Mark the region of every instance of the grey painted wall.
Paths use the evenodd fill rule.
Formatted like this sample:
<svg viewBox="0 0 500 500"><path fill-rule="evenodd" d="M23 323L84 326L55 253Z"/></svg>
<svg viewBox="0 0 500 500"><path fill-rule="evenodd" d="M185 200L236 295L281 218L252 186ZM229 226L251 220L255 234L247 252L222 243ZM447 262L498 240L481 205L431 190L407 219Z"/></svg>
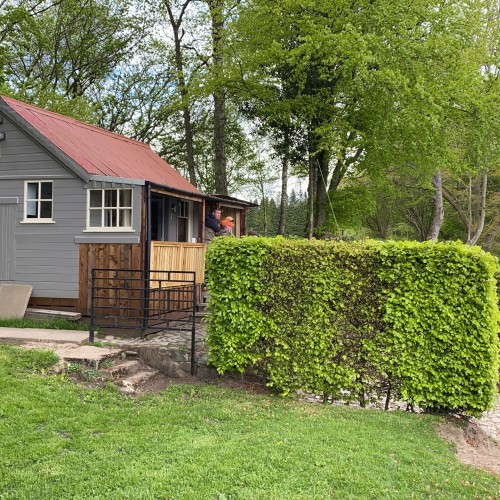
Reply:
<svg viewBox="0 0 500 500"><path fill-rule="evenodd" d="M6 132L6 139L0 142L0 198L18 197L19 202L16 206L15 227L16 282L30 284L34 287L33 297L51 297L78 298L79 242L92 242L94 237L103 243L108 233L85 231L86 225L87 193L83 181L52 157L38 144L19 129L4 116L0 131ZM25 180L53 180L53 223L22 223L24 215L24 184ZM112 241L121 236L138 240L140 222L141 186L134 186L133 197L133 222L135 233L109 232ZM89 187L113 187L101 184ZM4 235L0 234L0 238L6 239Z"/></svg>

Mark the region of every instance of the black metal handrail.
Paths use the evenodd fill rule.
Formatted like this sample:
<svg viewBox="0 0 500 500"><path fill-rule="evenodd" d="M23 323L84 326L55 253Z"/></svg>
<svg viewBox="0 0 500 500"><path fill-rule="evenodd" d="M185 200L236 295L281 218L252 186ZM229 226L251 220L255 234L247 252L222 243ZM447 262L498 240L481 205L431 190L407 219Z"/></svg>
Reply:
<svg viewBox="0 0 500 500"><path fill-rule="evenodd" d="M141 330L141 338L160 331L191 331L191 374L195 373L195 317L197 300L196 295L196 273L191 271L110 269L98 268L92 270L90 293L90 315L89 342L94 342L95 328L134 329ZM189 328L169 326L172 321L178 321L182 315L191 319Z"/></svg>

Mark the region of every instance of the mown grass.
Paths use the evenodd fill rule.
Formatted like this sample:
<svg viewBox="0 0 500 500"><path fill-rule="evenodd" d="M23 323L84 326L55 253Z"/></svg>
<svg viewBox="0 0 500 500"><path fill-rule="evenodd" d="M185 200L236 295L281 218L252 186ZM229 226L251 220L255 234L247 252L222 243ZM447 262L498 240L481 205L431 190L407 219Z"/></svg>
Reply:
<svg viewBox="0 0 500 500"><path fill-rule="evenodd" d="M21 328L36 328L47 329L70 330L88 331L89 325L79 321L71 321L61 318L57 318L44 320L11 318L3 319L0 319L0 327Z"/></svg>
<svg viewBox="0 0 500 500"><path fill-rule="evenodd" d="M500 493L500 479L460 464L454 456L451 447L436 436L433 426L440 420L430 416L304 404L266 395L258 395L210 386L174 385L161 394L134 399L119 394L112 388L91 390L76 386L62 376L40 376L37 372L45 370L54 360L51 354L0 345L0 499L124 499L216 499L427 498L458 499L497 498Z"/></svg>

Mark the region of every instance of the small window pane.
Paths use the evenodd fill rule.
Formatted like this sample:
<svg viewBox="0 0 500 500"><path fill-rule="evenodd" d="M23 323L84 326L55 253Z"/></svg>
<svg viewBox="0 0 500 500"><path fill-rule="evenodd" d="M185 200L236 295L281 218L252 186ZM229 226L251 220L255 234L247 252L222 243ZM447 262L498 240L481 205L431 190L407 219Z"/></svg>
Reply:
<svg viewBox="0 0 500 500"><path fill-rule="evenodd" d="M126 209L124 210L120 210L120 212L119 217L120 215L119 226L122 227L131 227L131 211L130 209Z"/></svg>
<svg viewBox="0 0 500 500"><path fill-rule="evenodd" d="M101 207L102 205L102 191L100 190L91 190L90 193L90 207Z"/></svg>
<svg viewBox="0 0 500 500"><path fill-rule="evenodd" d="M37 213L38 207L38 203L35 201L27 201L26 204L26 214L28 218L34 218L38 217L38 211Z"/></svg>
<svg viewBox="0 0 500 500"><path fill-rule="evenodd" d="M132 194L132 190L130 189L124 189L120 190L120 207L129 208L131 208Z"/></svg>
<svg viewBox="0 0 500 500"><path fill-rule="evenodd" d="M117 190L105 190L105 207L117 207Z"/></svg>
<svg viewBox="0 0 500 500"><path fill-rule="evenodd" d="M39 184L37 183L28 183L27 186L27 199L33 200L38 199L38 190Z"/></svg>
<svg viewBox="0 0 500 500"><path fill-rule="evenodd" d="M52 202L50 201L41 201L40 204L40 217L43 218L52 218Z"/></svg>
<svg viewBox="0 0 500 500"><path fill-rule="evenodd" d="M52 183L50 182L42 182L41 185L41 199L52 199Z"/></svg>
<svg viewBox="0 0 500 500"><path fill-rule="evenodd" d="M100 210L90 210L89 223L90 227L101 227L102 223L102 211Z"/></svg>
<svg viewBox="0 0 500 500"><path fill-rule="evenodd" d="M117 225L117 217L116 210L110 209L106 209L104 215L104 226L107 227L116 227Z"/></svg>
<svg viewBox="0 0 500 500"><path fill-rule="evenodd" d="M188 218L189 216L189 202L184 201L180 200L182 201L179 201L179 217Z"/></svg>

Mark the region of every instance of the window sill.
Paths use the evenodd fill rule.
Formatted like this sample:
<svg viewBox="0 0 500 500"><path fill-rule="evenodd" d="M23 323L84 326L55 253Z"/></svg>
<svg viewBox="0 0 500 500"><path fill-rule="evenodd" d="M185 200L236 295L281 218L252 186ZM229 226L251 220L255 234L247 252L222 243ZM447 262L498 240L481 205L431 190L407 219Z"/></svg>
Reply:
<svg viewBox="0 0 500 500"><path fill-rule="evenodd" d="M97 228L87 228L82 231L85 233L135 233L135 230L131 228L118 228L114 227L106 228L101 228L95 227Z"/></svg>
<svg viewBox="0 0 500 500"><path fill-rule="evenodd" d="M55 221L51 219L25 219L20 221L21 224L55 224Z"/></svg>

